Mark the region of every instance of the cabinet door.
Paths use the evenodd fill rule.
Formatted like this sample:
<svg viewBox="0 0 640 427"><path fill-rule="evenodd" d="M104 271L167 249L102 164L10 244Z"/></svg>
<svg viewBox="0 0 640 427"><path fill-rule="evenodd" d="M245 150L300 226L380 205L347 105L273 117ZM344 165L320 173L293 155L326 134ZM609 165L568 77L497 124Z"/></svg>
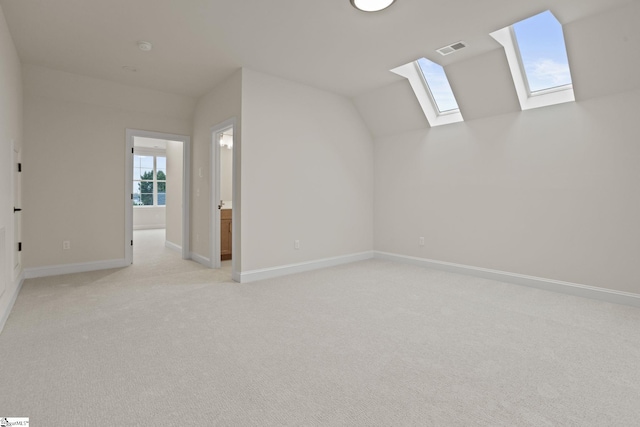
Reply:
<svg viewBox="0 0 640 427"><path fill-rule="evenodd" d="M232 255L232 209L222 209L220 213L221 214L220 231L221 256L221 260L230 260Z"/></svg>

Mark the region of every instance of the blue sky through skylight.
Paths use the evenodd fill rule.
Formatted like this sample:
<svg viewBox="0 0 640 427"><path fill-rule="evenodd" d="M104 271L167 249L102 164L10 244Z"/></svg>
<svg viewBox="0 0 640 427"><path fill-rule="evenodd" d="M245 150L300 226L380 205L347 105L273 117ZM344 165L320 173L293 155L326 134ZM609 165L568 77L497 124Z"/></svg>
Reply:
<svg viewBox="0 0 640 427"><path fill-rule="evenodd" d="M542 13L514 24L513 26L529 86L530 91L534 92L571 84L571 78L562 27L550 11L546 11Z"/></svg>
<svg viewBox="0 0 640 427"><path fill-rule="evenodd" d="M454 95L442 66L424 58L418 59L418 63L428 85L430 91L435 101L437 107L440 112L445 112L455 110L459 108L455 99Z"/></svg>

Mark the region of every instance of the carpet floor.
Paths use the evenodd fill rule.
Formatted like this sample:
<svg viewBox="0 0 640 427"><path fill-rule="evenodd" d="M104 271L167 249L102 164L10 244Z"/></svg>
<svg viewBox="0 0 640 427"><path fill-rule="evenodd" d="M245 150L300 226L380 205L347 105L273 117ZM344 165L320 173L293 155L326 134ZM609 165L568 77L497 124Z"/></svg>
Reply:
<svg viewBox="0 0 640 427"><path fill-rule="evenodd" d="M247 284L231 283L229 262L220 270L206 269L153 242L154 233L137 233L133 265L128 268L26 280L0 338L0 416L29 417L33 426L171 425L224 426L397 426L640 426L640 309L385 261L372 260Z"/></svg>

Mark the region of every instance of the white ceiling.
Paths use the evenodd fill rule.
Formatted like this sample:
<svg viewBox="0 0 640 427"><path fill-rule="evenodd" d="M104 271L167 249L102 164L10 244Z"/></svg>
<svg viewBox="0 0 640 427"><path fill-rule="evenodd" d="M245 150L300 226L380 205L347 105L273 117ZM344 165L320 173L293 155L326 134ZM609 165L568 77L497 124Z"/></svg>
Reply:
<svg viewBox="0 0 640 427"><path fill-rule="evenodd" d="M548 8L563 24L586 16L637 0L399 0L391 7L379 13L364 13L356 10L346 0L0 0L3 10L22 62L112 81L196 97L205 94L240 67L247 67L349 96L357 95L402 79L388 70L423 56L445 65L500 47L488 34ZM435 49L460 40L467 41L469 48L443 58ZM140 40L150 41L155 46L151 52L140 52L136 43ZM123 70L123 65L138 68L136 73Z"/></svg>

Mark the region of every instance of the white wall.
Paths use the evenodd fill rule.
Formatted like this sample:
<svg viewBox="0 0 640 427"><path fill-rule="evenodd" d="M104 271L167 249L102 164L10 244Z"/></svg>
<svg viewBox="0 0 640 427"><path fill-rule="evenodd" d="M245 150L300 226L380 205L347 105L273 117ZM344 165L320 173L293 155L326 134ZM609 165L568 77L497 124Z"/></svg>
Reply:
<svg viewBox="0 0 640 427"><path fill-rule="evenodd" d="M636 293L640 293L636 267L640 254L640 198L640 148L637 123L640 110L640 53L628 46L640 40L640 27L629 22L638 22L640 6L637 2L626 7L571 23L565 29L578 102L521 112L513 110L514 103L507 92L514 86L511 81L488 80L496 89L495 97L485 88L461 91L461 108L468 107L472 121L436 128L388 132L382 127L375 142L375 250L498 270ZM454 90L479 80L477 73L503 73L501 61L494 51L486 58L476 58L450 66ZM389 96L381 90L367 96L367 119L376 118L375 105L388 110ZM606 53L606 61L602 61L603 49L594 49L591 40L597 34L611 41L627 42L606 44L615 53ZM417 245L420 236L425 237L425 247ZM619 85L620 79L627 83L624 88Z"/></svg>
<svg viewBox="0 0 640 427"><path fill-rule="evenodd" d="M192 157L191 214L191 251L205 259L209 259L210 208L211 204L210 193L210 160L212 139L211 130L214 126L232 118L237 118L237 125L234 136L234 144L239 146L241 142L241 110L242 70L238 70L224 82L209 93L198 100L193 122ZM237 268L241 267L241 253L233 253ZM234 209L240 211L240 203L234 200ZM237 233L239 236L241 230L237 227Z"/></svg>
<svg viewBox="0 0 640 427"><path fill-rule="evenodd" d="M167 141L167 147L166 151L167 157L167 182L166 205L166 240L181 248L182 244L182 199L183 177L183 146L182 142L176 141Z"/></svg>
<svg viewBox="0 0 640 427"><path fill-rule="evenodd" d="M640 92L500 116L444 127L376 139L376 192L375 215L376 250L638 293L640 288L635 267L640 256L640 229L637 224L640 213L640 146L637 142L636 116L640 108ZM426 246L418 247L419 236L426 237Z"/></svg>
<svg viewBox="0 0 640 427"><path fill-rule="evenodd" d="M24 196L24 255L25 267L37 267L120 259L124 258L125 200L124 196L125 164L125 129L129 128L189 135L191 131L191 119L196 101L192 98L133 87L34 66L28 65L23 68L25 99L25 135L23 192ZM62 240L71 240L71 250L62 251Z"/></svg>
<svg viewBox="0 0 640 427"><path fill-rule="evenodd" d="M572 69L572 77L576 99L581 100L618 93L640 88L640 80L638 76L640 65L640 28L638 24L640 20L640 2L634 0L629 5L613 9L604 13L566 24L563 28L567 45L569 59Z"/></svg>
<svg viewBox="0 0 640 427"><path fill-rule="evenodd" d="M133 213L133 230L156 229L165 229L167 221L166 217L167 215L167 210L165 206L150 206L138 207L134 206Z"/></svg>
<svg viewBox="0 0 640 427"><path fill-rule="evenodd" d="M358 96L353 100L359 112L365 121L368 128L374 137L386 135L391 135L409 130L416 130L428 127L428 122L414 93L407 79L397 76L398 82Z"/></svg>
<svg viewBox="0 0 640 427"><path fill-rule="evenodd" d="M242 272L372 250L373 228L373 150L371 136L352 102L344 97L244 68L242 76L242 170L241 175L242 197ZM296 238L301 244L300 250L293 249Z"/></svg>
<svg viewBox="0 0 640 427"><path fill-rule="evenodd" d="M22 94L21 65L5 20L4 15L0 7L0 173L0 246L0 290L0 329L2 328L19 285L19 278L14 278L13 263L14 249L17 243L14 239L14 222L12 185L14 168L13 161L13 145L21 149L22 144Z"/></svg>
<svg viewBox="0 0 640 427"><path fill-rule="evenodd" d="M232 183L233 161L233 150L225 147L221 147L220 152L220 168L221 200L228 202L225 206L227 208L231 208L233 199L232 194Z"/></svg>

